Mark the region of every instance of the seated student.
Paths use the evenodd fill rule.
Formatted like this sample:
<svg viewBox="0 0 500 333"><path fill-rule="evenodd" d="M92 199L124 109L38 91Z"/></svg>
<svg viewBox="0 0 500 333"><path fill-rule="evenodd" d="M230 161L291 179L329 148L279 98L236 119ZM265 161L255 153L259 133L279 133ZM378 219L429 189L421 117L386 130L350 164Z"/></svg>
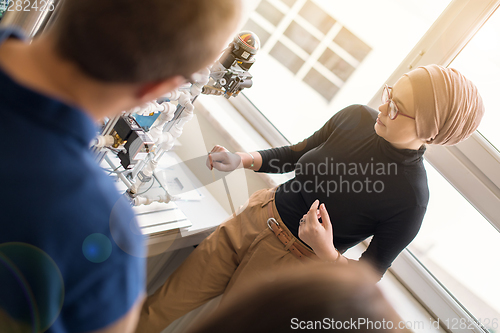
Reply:
<svg viewBox="0 0 500 333"><path fill-rule="evenodd" d="M295 171L295 177L273 189L263 189L252 194L245 208L222 224L194 250L185 261L154 294L148 297L142 310L138 333L150 333L159 332L177 318L220 295L245 286L264 271L287 265L298 265L304 260L347 263L342 253L369 237L373 237L366 251L362 255L359 261L371 264L376 270L380 278L399 254L413 239L419 231L428 203L429 193L423 159L427 144L452 145L467 139L480 124L485 107L475 85L456 70L435 65L428 65L409 72L401 77L392 88L386 85L378 111L363 105L348 106L331 117L322 128L298 144L255 152L231 154L223 147L216 147L208 157L207 165L223 171L230 171L242 166L259 172L278 173ZM318 221L317 210L321 213L322 224Z"/></svg>
<svg viewBox="0 0 500 333"><path fill-rule="evenodd" d="M2 135L10 142L3 146L0 167L3 189L0 194L0 332L22 331L35 332L130 332L134 330L145 293L145 247L130 205L122 199L111 181L99 167L89 149L89 143L97 132L96 122L157 98L175 89L194 73L214 62L235 33L240 14L240 0L68 0L63 3L57 19L49 29L30 44L16 28L4 26L0 30L0 118L3 122Z"/></svg>
<svg viewBox="0 0 500 333"><path fill-rule="evenodd" d="M317 264L296 267L275 271L268 271L259 279L249 284L246 289L227 296L213 314L201 320L188 329L186 333L212 333L227 332L250 333L275 333L299 331L317 332L333 330L337 332L409 332L403 322L375 284L377 277L367 265L344 265L339 267Z"/></svg>

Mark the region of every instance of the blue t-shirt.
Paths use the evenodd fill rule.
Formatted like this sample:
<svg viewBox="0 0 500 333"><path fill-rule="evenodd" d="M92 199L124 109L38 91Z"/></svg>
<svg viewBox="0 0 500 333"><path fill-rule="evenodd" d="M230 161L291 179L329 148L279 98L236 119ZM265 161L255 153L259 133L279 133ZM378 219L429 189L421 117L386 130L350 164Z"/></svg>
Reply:
<svg viewBox="0 0 500 333"><path fill-rule="evenodd" d="M145 291L145 254L144 241L129 203L118 193L111 180L97 164L89 150L89 143L96 133L96 126L89 116L78 108L32 90L18 83L0 68L0 115L2 137L0 171L2 188L0 192L0 331L5 331L7 323L31 327L30 331L65 332L85 332L105 327L123 317ZM0 43L10 37L25 39L15 28L2 28L0 32Z"/></svg>

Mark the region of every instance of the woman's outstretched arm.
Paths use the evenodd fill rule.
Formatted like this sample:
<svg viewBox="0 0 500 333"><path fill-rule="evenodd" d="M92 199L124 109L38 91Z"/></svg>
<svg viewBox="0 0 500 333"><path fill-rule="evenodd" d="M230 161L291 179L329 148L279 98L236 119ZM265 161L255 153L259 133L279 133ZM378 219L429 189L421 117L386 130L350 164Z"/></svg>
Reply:
<svg viewBox="0 0 500 333"><path fill-rule="evenodd" d="M351 112L363 105L351 105L338 112L329 119L322 127L309 137L296 144L251 152L244 152L230 153L226 148L216 145L211 151L207 159L207 166L210 170L214 167L218 170L227 172L232 171L239 167L243 167L249 169L260 172L271 173L284 173L293 171L297 162L301 156L325 142L330 136L334 129L339 126L349 128L352 124L343 124L347 118L351 117ZM360 120L354 119L355 122Z"/></svg>
<svg viewBox="0 0 500 333"><path fill-rule="evenodd" d="M252 152L238 152L236 153L241 159L243 167L247 169L253 170L255 171L260 169L262 165L262 157L260 153L256 151Z"/></svg>

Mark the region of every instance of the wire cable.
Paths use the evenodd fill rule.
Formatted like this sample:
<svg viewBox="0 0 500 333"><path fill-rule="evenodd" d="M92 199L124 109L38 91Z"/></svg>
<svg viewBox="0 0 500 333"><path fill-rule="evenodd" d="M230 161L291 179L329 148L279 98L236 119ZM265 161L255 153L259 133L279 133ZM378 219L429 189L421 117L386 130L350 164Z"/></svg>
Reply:
<svg viewBox="0 0 500 333"><path fill-rule="evenodd" d="M155 182L155 178L152 178L152 180L151 184L148 189L147 189L144 191L140 193L138 193L134 196L138 196L143 194L149 191L153 186Z"/></svg>

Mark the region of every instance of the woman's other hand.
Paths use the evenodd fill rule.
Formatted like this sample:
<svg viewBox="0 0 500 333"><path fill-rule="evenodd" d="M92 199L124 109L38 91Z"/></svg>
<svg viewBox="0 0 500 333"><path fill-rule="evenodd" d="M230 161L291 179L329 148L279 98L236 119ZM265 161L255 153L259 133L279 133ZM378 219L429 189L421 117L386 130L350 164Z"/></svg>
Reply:
<svg viewBox="0 0 500 333"><path fill-rule="evenodd" d="M230 172L242 166L242 161L241 157L237 154L232 153L224 147L217 145L216 144L208 155L206 162L207 167L211 170L214 168L220 171Z"/></svg>
<svg viewBox="0 0 500 333"><path fill-rule="evenodd" d="M316 200L311 206L310 210L303 217L299 226L298 234L301 240L302 240L312 248L319 258L323 260L334 261L338 258L339 254L335 249L333 242L333 228L328 213L324 204L319 205L319 200ZM321 216L322 223L318 222Z"/></svg>

